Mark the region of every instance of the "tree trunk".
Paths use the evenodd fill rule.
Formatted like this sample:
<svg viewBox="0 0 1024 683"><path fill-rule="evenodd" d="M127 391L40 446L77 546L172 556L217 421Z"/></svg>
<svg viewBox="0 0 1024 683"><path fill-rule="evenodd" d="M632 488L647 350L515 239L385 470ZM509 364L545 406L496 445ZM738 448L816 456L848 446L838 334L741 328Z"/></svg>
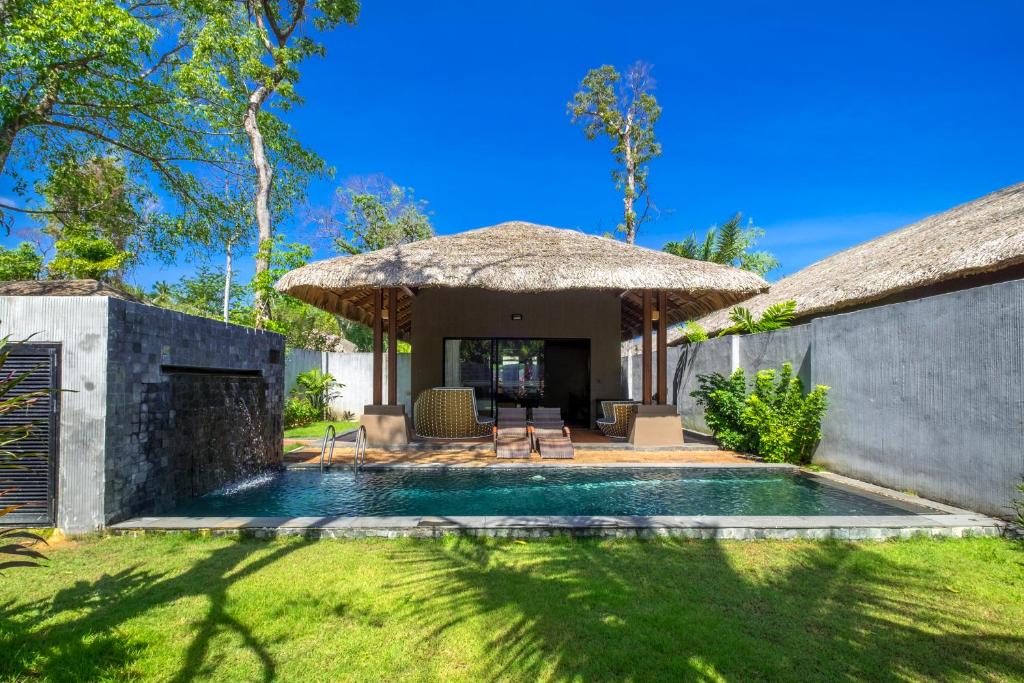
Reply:
<svg viewBox="0 0 1024 683"><path fill-rule="evenodd" d="M254 295L255 325L257 329L264 329L271 316L270 305L267 289L271 284L263 281L269 268L274 236L270 210L270 198L273 176L273 169L267 157L263 136L260 130L257 117L262 105L271 92L267 87L261 86L255 90L249 98L244 120L244 128L251 144L253 164L257 172L257 187L255 195L255 211L258 230L258 236L254 280L257 285Z"/></svg>
<svg viewBox="0 0 1024 683"><path fill-rule="evenodd" d="M7 159L12 148L19 129L18 119L5 119L0 122L0 175L3 175Z"/></svg>
<svg viewBox="0 0 1024 683"><path fill-rule="evenodd" d="M626 235L626 242L629 244L634 244L636 235L635 214L634 210L635 194L635 168L633 160L632 148L628 141L625 148L626 168L626 189L624 197L624 220Z"/></svg>
<svg viewBox="0 0 1024 683"><path fill-rule="evenodd" d="M223 318L224 322L229 322L229 311L231 294L232 274L232 252L231 254L232 244L229 240L226 245L225 281L223 299Z"/></svg>

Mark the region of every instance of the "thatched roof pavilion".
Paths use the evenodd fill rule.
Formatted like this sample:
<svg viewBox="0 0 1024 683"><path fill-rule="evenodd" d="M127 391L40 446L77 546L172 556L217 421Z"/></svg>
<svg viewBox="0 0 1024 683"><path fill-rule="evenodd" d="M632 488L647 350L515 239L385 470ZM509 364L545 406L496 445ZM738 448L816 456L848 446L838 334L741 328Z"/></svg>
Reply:
<svg viewBox="0 0 1024 683"><path fill-rule="evenodd" d="M987 282L1024 276L1024 183L1019 183L830 256L772 284L769 290L741 303L756 315L770 305L790 299L797 301L798 320L806 320L819 315L927 296ZM729 306L697 320L713 335L729 326ZM682 341L679 332L675 330L673 342Z"/></svg>
<svg viewBox="0 0 1024 683"><path fill-rule="evenodd" d="M497 225L438 237L358 255L338 257L315 262L288 273L276 284L278 290L351 320L372 326L374 290L399 287L398 332L400 339L409 336L411 298L419 288L475 288L499 292L530 293L583 290L614 290L622 294L622 339L632 338L641 332L641 290L665 290L668 300L668 324L689 320L763 291L768 284L756 275L725 266L680 258L666 253L574 231L521 222L508 222Z"/></svg>

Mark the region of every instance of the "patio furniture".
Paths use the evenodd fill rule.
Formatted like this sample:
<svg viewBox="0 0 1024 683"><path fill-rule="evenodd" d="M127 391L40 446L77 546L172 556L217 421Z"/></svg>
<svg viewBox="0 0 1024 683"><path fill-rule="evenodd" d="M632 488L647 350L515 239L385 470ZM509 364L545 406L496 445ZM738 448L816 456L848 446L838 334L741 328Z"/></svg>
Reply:
<svg viewBox="0 0 1024 683"><path fill-rule="evenodd" d="M496 433L494 442L495 446L495 456L502 459L525 458L529 458L531 451L530 439L526 436L520 437L503 436L499 438Z"/></svg>
<svg viewBox="0 0 1024 683"><path fill-rule="evenodd" d="M478 417L474 391L472 387L436 387L421 392L415 402L413 412L415 433L422 437L447 439L476 438L491 435L493 426L493 419Z"/></svg>
<svg viewBox="0 0 1024 683"><path fill-rule="evenodd" d="M604 401L601 406L605 414L604 418L597 420L597 426L606 437L618 439L624 439L628 437L637 412L637 404L633 402L624 402Z"/></svg>
<svg viewBox="0 0 1024 683"><path fill-rule="evenodd" d="M526 408L498 406L497 411L497 418L496 423L498 427L527 427L527 421Z"/></svg>
<svg viewBox="0 0 1024 683"><path fill-rule="evenodd" d="M574 459L574 448L570 438L567 434L564 436L554 436L542 435L536 438L537 449L542 459Z"/></svg>
<svg viewBox="0 0 1024 683"><path fill-rule="evenodd" d="M537 407L532 410L531 415L532 419L529 423L531 438L534 449L539 451L538 438L569 438L569 431L561 418L561 412L559 408L551 408Z"/></svg>

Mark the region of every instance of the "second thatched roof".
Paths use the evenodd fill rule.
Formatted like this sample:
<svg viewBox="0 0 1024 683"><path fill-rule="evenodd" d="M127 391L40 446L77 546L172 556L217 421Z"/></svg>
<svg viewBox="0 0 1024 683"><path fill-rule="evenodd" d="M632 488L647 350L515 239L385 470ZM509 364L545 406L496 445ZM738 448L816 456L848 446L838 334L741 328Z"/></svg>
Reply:
<svg viewBox="0 0 1024 683"><path fill-rule="evenodd" d="M772 304L791 299L797 301L797 317L801 319L885 301L895 296L967 277L1000 271L1024 264L1024 183L1019 183L830 256L772 284L769 290L741 303L757 316ZM713 335L729 326L729 309L725 308L697 320ZM674 341L681 341L680 332L674 331Z"/></svg>
<svg viewBox="0 0 1024 683"><path fill-rule="evenodd" d="M399 304L399 326L402 337L408 334L411 296L420 288L477 288L495 291L526 293L580 290L610 290L623 294L623 339L636 335L640 328L639 304L642 289L669 291L669 324L691 319L765 290L767 283L758 276L734 268L680 258L673 255L579 232L521 222L508 222L497 225L405 244L359 255L338 257L312 263L287 273L276 285L278 290L349 319L366 324L372 324L372 294L377 288L402 288Z"/></svg>

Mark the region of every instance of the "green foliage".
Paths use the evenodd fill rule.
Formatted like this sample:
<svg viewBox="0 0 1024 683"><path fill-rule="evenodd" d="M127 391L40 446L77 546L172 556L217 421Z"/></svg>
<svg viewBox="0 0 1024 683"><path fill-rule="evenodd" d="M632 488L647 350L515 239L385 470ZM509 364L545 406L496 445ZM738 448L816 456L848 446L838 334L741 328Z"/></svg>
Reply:
<svg viewBox="0 0 1024 683"><path fill-rule="evenodd" d="M44 259L33 244L22 241L16 249L10 249L0 246L0 281L29 280L38 279L42 272Z"/></svg>
<svg viewBox="0 0 1024 683"><path fill-rule="evenodd" d="M155 305L193 315L217 319L222 319L222 311L225 275L222 270L202 265L194 276L184 276L178 283L157 282L146 297L149 302ZM244 307L241 301L245 295L244 288L240 285L233 283L230 294L229 316L232 321L245 318Z"/></svg>
<svg viewBox="0 0 1024 683"><path fill-rule="evenodd" d="M612 66L606 65L588 71L568 107L573 123L581 123L587 140L594 140L600 135L606 136L612 143L611 151L617 167L611 172L616 188L623 192L624 206L624 222L617 227L624 234L627 242L633 243L639 226L647 219L647 211L638 217L634 209L634 202L647 196L649 167L647 162L661 155L661 145L656 140L654 128L662 110L652 92L655 84L650 75L650 66L637 61L623 76Z"/></svg>
<svg viewBox="0 0 1024 683"><path fill-rule="evenodd" d="M56 164L40 186L49 211L44 232L54 239L56 253L48 268L52 278L87 278L120 282L145 248L151 226L145 207L155 203L155 199L146 189L131 182L122 163L115 157L95 157L82 162L77 157L69 157Z"/></svg>
<svg viewBox="0 0 1024 683"><path fill-rule="evenodd" d="M312 369L298 374L296 378L296 385L292 392L294 397L307 401L317 413L319 419L328 419L329 402L340 395L340 389L345 386L337 382L330 373L325 373L317 369Z"/></svg>
<svg viewBox="0 0 1024 683"><path fill-rule="evenodd" d="M321 235L330 239L337 251L347 254L356 254L429 238L435 235L423 200L415 200L413 189L401 187L383 176L350 179L336 190L335 206L313 219L319 226Z"/></svg>
<svg viewBox="0 0 1024 683"><path fill-rule="evenodd" d="M801 380L793 375L791 363L784 363L780 371L770 369L757 372L752 392L748 393L743 369L738 369L728 378L718 373L698 376L699 388L691 394L705 410L705 421L721 444L731 450L754 453L771 462L807 463L821 437L820 422L827 408L827 386L819 385L805 395Z"/></svg>
<svg viewBox="0 0 1024 683"><path fill-rule="evenodd" d="M729 327L720 332L718 336L739 333L753 334L781 329L790 326L796 315L797 305L795 300L788 300L768 306L759 318L755 318L750 310L741 306L734 307L730 312L729 317L733 324Z"/></svg>
<svg viewBox="0 0 1024 683"><path fill-rule="evenodd" d="M763 275L777 268L780 264L770 252L753 250L757 240L764 236L764 230L754 225L751 219L745 228L741 227L742 214L738 213L721 225L709 228L703 240L698 240L696 234L692 234L681 242L672 241L665 244L662 250L680 257L717 263L737 267Z"/></svg>
<svg viewBox="0 0 1024 683"><path fill-rule="evenodd" d="M0 561L0 569L35 566L45 557L30 546L44 540L32 533L10 529L0 530L0 556L6 556L14 559ZM0 375L0 416L19 413L51 393L46 389L15 392L31 373L27 371L22 373L8 373ZM11 448L30 437L34 426L32 422L20 422L0 427L0 470L24 468L17 461L21 456ZM0 369L5 365L10 354L10 336L5 336L0 341ZM0 517L16 511L20 505L0 506ZM0 478L0 493L4 493L2 477Z"/></svg>
<svg viewBox="0 0 1024 683"><path fill-rule="evenodd" d="M698 343L709 340L709 336L705 328L695 321L687 321L683 327L683 334L685 339L690 343Z"/></svg>
<svg viewBox="0 0 1024 683"><path fill-rule="evenodd" d="M308 425L322 418L321 412L307 400L297 397L290 397L285 401L284 410L284 426L286 429Z"/></svg>
<svg viewBox="0 0 1024 683"><path fill-rule="evenodd" d="M211 143L217 140L202 107L179 89L175 75L191 39L191 18L216 5L205 0L182 0L126 3L115 0L5 0L0 3L0 174L10 177L16 194L27 194L26 177L46 175L73 156L83 159L118 155L128 176L140 184L159 183L174 215L152 225L162 228L160 243L168 247L202 234L217 217L217 204L209 202L194 173L222 161ZM54 216L50 208L38 208L30 198L24 206L0 205L0 211L19 211Z"/></svg>

